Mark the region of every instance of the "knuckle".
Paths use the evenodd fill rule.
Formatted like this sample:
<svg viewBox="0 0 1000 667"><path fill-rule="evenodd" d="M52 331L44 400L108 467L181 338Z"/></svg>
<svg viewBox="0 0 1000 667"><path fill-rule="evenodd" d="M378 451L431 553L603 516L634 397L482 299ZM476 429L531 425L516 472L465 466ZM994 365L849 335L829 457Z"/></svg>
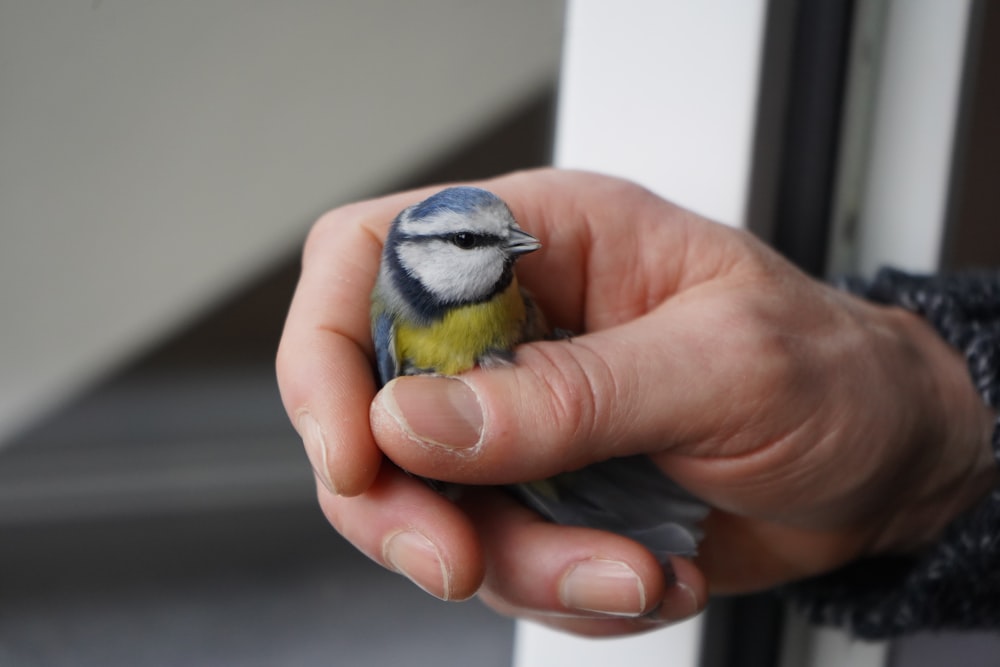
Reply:
<svg viewBox="0 0 1000 667"><path fill-rule="evenodd" d="M354 266L363 264L362 258L377 257L382 248L384 237L382 227L386 226L391 218L383 220L376 216L374 219L368 202L355 202L330 211L324 214L316 221L307 234L303 245L302 260L303 273L307 272L313 265L321 265L334 257L343 266Z"/></svg>
<svg viewBox="0 0 1000 667"><path fill-rule="evenodd" d="M332 236L337 233L345 222L344 208L338 208L323 214L313 225L308 232L303 245L303 262L319 254L324 254L326 249L332 241Z"/></svg>
<svg viewBox="0 0 1000 667"><path fill-rule="evenodd" d="M599 435L599 418L609 374L601 363L584 363L580 358L580 353L599 358L580 344L571 352L565 343L553 342L532 346L532 358L529 364L535 382L547 399L541 403L543 412L538 415L540 432L547 433L551 440L545 444L546 455L570 468L592 462L586 457L589 449L586 445Z"/></svg>
<svg viewBox="0 0 1000 667"><path fill-rule="evenodd" d="M742 355L747 359L773 360L783 357L788 350L779 326L775 326L773 314L769 312L768 304L762 303L760 299L743 299L731 305L733 325L731 329L736 335L732 343L738 347Z"/></svg>
<svg viewBox="0 0 1000 667"><path fill-rule="evenodd" d="M284 338L279 342L275 357L275 373L279 389L285 384L290 374L290 370L292 365L292 361L290 357L289 347L285 342Z"/></svg>

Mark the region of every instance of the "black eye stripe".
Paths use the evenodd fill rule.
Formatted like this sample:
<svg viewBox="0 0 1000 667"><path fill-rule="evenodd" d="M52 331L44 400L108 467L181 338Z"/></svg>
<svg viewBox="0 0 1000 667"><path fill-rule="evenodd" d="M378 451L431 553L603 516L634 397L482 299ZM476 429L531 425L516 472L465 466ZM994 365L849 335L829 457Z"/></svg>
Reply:
<svg viewBox="0 0 1000 667"><path fill-rule="evenodd" d="M502 244L504 239L497 235L465 231L440 234L425 235L405 234L398 234L396 239L400 242L423 242L433 240L443 241L464 249L468 249Z"/></svg>
<svg viewBox="0 0 1000 667"><path fill-rule="evenodd" d="M484 234L464 231L443 235L438 237L463 249L469 249L499 244L502 240L494 235Z"/></svg>

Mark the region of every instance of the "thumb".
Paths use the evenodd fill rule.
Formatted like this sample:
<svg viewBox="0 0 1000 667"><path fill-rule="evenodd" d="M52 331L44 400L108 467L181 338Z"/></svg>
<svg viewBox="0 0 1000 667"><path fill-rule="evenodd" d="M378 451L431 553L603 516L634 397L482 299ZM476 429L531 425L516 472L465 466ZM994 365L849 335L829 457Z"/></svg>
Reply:
<svg viewBox="0 0 1000 667"><path fill-rule="evenodd" d="M725 364L698 365L705 338L679 328L672 333L636 320L629 324L565 341L537 342L518 348L515 367L471 371L456 378L428 377L401 377L388 384L376 397L371 410L372 430L381 449L400 466L414 473L441 480L477 484L500 484L543 478L613 457L659 451L699 434L701 407L712 402L716 381L704 372L708 367L727 368Z"/></svg>

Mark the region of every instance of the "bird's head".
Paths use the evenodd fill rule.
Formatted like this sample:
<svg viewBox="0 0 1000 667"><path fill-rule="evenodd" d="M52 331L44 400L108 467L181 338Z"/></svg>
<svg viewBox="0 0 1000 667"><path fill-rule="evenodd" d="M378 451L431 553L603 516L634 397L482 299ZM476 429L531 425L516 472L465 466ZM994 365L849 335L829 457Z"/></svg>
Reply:
<svg viewBox="0 0 1000 667"><path fill-rule="evenodd" d="M445 189L423 201L406 209L394 220L386 242L385 259L395 268L394 279L402 292L418 296L430 307L454 306L485 301L509 285L513 277L513 265L517 258L541 247L539 241L519 227L508 207L498 196L480 188L460 186Z"/></svg>

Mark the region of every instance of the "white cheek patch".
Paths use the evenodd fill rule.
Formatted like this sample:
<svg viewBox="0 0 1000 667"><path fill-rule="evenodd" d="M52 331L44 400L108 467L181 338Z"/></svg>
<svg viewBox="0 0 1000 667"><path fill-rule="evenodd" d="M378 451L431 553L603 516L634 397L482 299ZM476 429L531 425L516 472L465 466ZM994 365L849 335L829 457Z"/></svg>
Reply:
<svg viewBox="0 0 1000 667"><path fill-rule="evenodd" d="M501 277L505 261L504 253L496 247L485 247L466 250L459 248L448 242L436 239L400 243L398 250L400 262L405 271L420 281L423 286L437 298L446 302L464 302L480 300L491 293L494 286Z"/></svg>

